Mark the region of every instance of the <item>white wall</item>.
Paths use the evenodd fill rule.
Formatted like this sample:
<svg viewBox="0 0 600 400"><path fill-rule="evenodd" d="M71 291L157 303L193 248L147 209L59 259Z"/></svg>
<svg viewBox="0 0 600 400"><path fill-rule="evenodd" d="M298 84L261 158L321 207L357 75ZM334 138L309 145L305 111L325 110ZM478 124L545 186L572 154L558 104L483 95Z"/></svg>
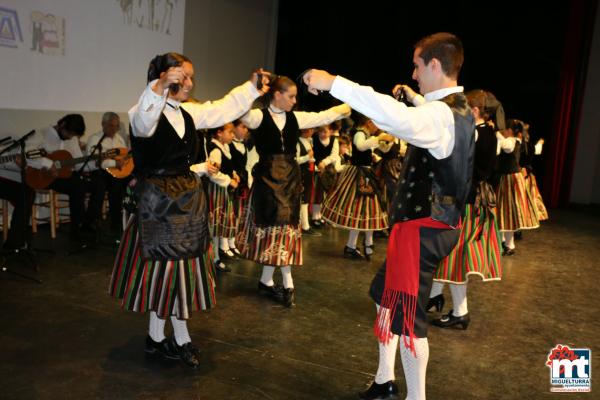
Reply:
<svg viewBox="0 0 600 400"><path fill-rule="evenodd" d="M185 4L185 23L183 51L194 63L196 74L196 85L195 96L202 100L220 98L234 86L248 79L251 70L259 66L265 66L271 70L274 64L277 27L277 10L278 0L257 0L253 1L237 0L187 0ZM135 88L123 91L116 85L109 87L114 88L114 98L126 98L127 106L121 109L115 107L99 110L85 110L56 107L53 99L48 99L43 109L11 109L0 105L0 138L7 136L19 137L32 129L36 129L55 124L58 119L68 113L76 111L84 116L87 127L86 136L99 130L103 111L118 111L123 123L127 126L126 110L136 101L144 88L147 66L153 54L139 58L140 65L135 77ZM69 96L69 91L78 91L77 87L67 88L56 96ZM87 44L96 49L105 49L105 45L91 41ZM118 5L118 0L85 0L96 2L108 2ZM41 8L54 2L37 0ZM101 53L101 57L110 59L111 53ZM113 21L118 27L122 26L123 20ZM37 70L35 74L44 74L44 70ZM0 6L5 6L8 0L4 0ZM0 84L4 74L3 69L0 78ZM161 51L179 50L169 48ZM90 74L90 79L95 79L94 74ZM22 0L11 0L17 4ZM80 0L59 0L75 2ZM83 91L86 96L92 95Z"/></svg>
<svg viewBox="0 0 600 400"><path fill-rule="evenodd" d="M586 85L583 101L579 133L570 197L571 202L582 204L600 204L600 75L600 7L598 7L587 72Z"/></svg>

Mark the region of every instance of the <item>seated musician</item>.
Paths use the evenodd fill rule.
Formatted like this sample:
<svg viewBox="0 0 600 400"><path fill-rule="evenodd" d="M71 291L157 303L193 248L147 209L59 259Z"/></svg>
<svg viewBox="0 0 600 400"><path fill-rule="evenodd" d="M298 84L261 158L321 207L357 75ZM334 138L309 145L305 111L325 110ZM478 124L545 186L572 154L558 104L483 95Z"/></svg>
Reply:
<svg viewBox="0 0 600 400"><path fill-rule="evenodd" d="M120 234L122 225L122 207L125 188L129 178L126 173L125 160L121 157L98 159L90 163L90 183L86 188L91 194L84 218L84 228L96 229L101 216L102 206L105 191L108 191L110 225L111 233ZM125 141L119 133L120 125L120 118L115 112L105 112L102 118L102 130L91 136L87 142L86 149L86 154L101 154L113 149L128 149ZM115 176L108 172L109 167ZM133 159L128 159L131 164Z"/></svg>
<svg viewBox="0 0 600 400"><path fill-rule="evenodd" d="M85 133L85 123L82 115L78 114L68 114L59 120L56 125L47 128L43 131L41 147L46 150L50 157L54 151L63 150L68 151L73 158L82 158L83 156L79 143L79 138ZM73 172L69 178L56 178L47 188L69 195L70 222L70 233L73 240L79 241L82 237L79 235L84 213L84 196L85 192L84 185L78 170L82 164L80 163L72 166Z"/></svg>

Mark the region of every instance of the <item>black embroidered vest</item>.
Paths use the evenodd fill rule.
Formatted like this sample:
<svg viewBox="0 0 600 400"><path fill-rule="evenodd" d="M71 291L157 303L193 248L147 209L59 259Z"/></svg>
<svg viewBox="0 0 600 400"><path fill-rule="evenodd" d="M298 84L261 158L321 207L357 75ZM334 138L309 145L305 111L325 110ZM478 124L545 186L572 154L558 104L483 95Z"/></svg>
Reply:
<svg viewBox="0 0 600 400"><path fill-rule="evenodd" d="M512 174L520 172L519 161L521 143L517 139L514 149L511 153L506 153L502 149L498 158L498 173L502 175Z"/></svg>
<svg viewBox="0 0 600 400"><path fill-rule="evenodd" d="M245 143L243 143L245 150L244 154L238 150L234 143L231 143L229 146L233 164L233 168L236 172L243 182L247 182L248 176L246 165L247 167L248 150Z"/></svg>
<svg viewBox="0 0 600 400"><path fill-rule="evenodd" d="M455 144L449 157L439 160L432 156L427 149L409 145L401 173L400 180L394 200L393 213L393 221L398 222L427 217L443 222L451 226L456 226L463 211L466 199L471 187L474 155L474 135L475 125L467 100L463 93L454 93L442 99L451 109L454 117L455 137Z"/></svg>
<svg viewBox="0 0 600 400"><path fill-rule="evenodd" d="M233 176L234 166L232 159L228 158L220 147L211 140L207 145L207 150L209 157L211 152L216 148L221 154L221 163L219 171L228 176L231 177ZM231 151L231 147L227 143L222 146L229 146Z"/></svg>
<svg viewBox="0 0 600 400"><path fill-rule="evenodd" d="M338 139L332 136L329 139L329 144L326 146L323 145L318 137L313 139L313 149L314 153L315 163L317 165L324 159L330 156L334 145L334 141Z"/></svg>
<svg viewBox="0 0 600 400"><path fill-rule="evenodd" d="M352 139L352 149L351 164L357 166L372 166L372 150L370 149L363 151L359 150L354 143L354 136ZM366 139L370 137L362 131L365 135Z"/></svg>
<svg viewBox="0 0 600 400"><path fill-rule="evenodd" d="M182 139L168 121L164 114L161 114L156 130L152 136L147 138L136 137L130 132L131 144L136 172L145 176L156 175L184 175L189 173L189 167L197 162L199 150L197 135L192 117L182 108L180 108L185 124L185 133Z"/></svg>
<svg viewBox="0 0 600 400"><path fill-rule="evenodd" d="M269 112L268 109L263 109L263 119L260 125L253 132L253 136L255 140L255 145L260 158L263 159L276 154L283 154L290 155L295 157L296 153L296 147L299 137L299 128L297 120L293 112L286 112L286 122L282 131L279 130Z"/></svg>

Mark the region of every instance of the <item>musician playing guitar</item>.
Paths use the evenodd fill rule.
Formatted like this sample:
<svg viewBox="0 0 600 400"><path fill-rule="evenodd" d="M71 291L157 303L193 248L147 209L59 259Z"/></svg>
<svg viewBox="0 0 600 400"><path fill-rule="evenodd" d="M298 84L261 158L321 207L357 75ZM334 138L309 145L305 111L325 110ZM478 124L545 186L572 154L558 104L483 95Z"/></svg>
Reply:
<svg viewBox="0 0 600 400"><path fill-rule="evenodd" d="M79 143L79 139L85 132L85 123L82 115L78 114L68 114L59 120L56 125L46 128L43 132L42 138L43 142L38 144L38 148L43 148L48 154L60 150L67 150L73 158L82 158L83 156ZM71 239L76 242L81 241L80 229L83 221L85 187L78 170L81 164L77 164L73 166L74 172L67 178L57 177L47 188L69 195L70 223L70 231ZM51 163L45 166L52 166L52 161L45 159Z"/></svg>
<svg viewBox="0 0 600 400"><path fill-rule="evenodd" d="M117 178L107 171L107 168L117 172L125 170L127 162L133 163L132 158L112 158L100 159L90 163L91 175L90 184L87 188L91 195L86 213L84 217L84 224L95 227L100 219L105 191L108 191L110 223L111 232L120 236L122 226L121 217L122 206L125 189L130 177ZM124 138L118 133L120 126L120 118L115 112L105 112L102 118L102 130L91 136L86 144L86 153L95 155L105 153L109 150L128 150Z"/></svg>

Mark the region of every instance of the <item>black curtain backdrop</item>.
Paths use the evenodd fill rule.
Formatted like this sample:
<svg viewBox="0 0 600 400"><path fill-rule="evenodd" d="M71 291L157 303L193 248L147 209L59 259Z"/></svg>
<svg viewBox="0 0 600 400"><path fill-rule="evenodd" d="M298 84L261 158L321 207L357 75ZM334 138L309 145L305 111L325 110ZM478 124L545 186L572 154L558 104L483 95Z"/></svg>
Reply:
<svg viewBox="0 0 600 400"><path fill-rule="evenodd" d="M460 36L465 48L465 62L458 82L468 90L478 88L490 90L503 103L507 118L517 118L530 123L532 140L542 137L546 139L545 154L536 162L538 183L544 182L544 168L549 146L554 137L555 108L568 29L571 2L565 1L549 4L508 1L495 3L458 1L450 2L362 2L360 6L349 6L347 1L280 1L276 64L276 72L294 78L307 68L313 67L327 70L363 84L370 85L377 91L388 93L396 83L407 83L417 91L417 84L411 79L413 44L422 37L435 32L446 31ZM332 103L332 99L301 95L302 107L310 110L323 109Z"/></svg>

